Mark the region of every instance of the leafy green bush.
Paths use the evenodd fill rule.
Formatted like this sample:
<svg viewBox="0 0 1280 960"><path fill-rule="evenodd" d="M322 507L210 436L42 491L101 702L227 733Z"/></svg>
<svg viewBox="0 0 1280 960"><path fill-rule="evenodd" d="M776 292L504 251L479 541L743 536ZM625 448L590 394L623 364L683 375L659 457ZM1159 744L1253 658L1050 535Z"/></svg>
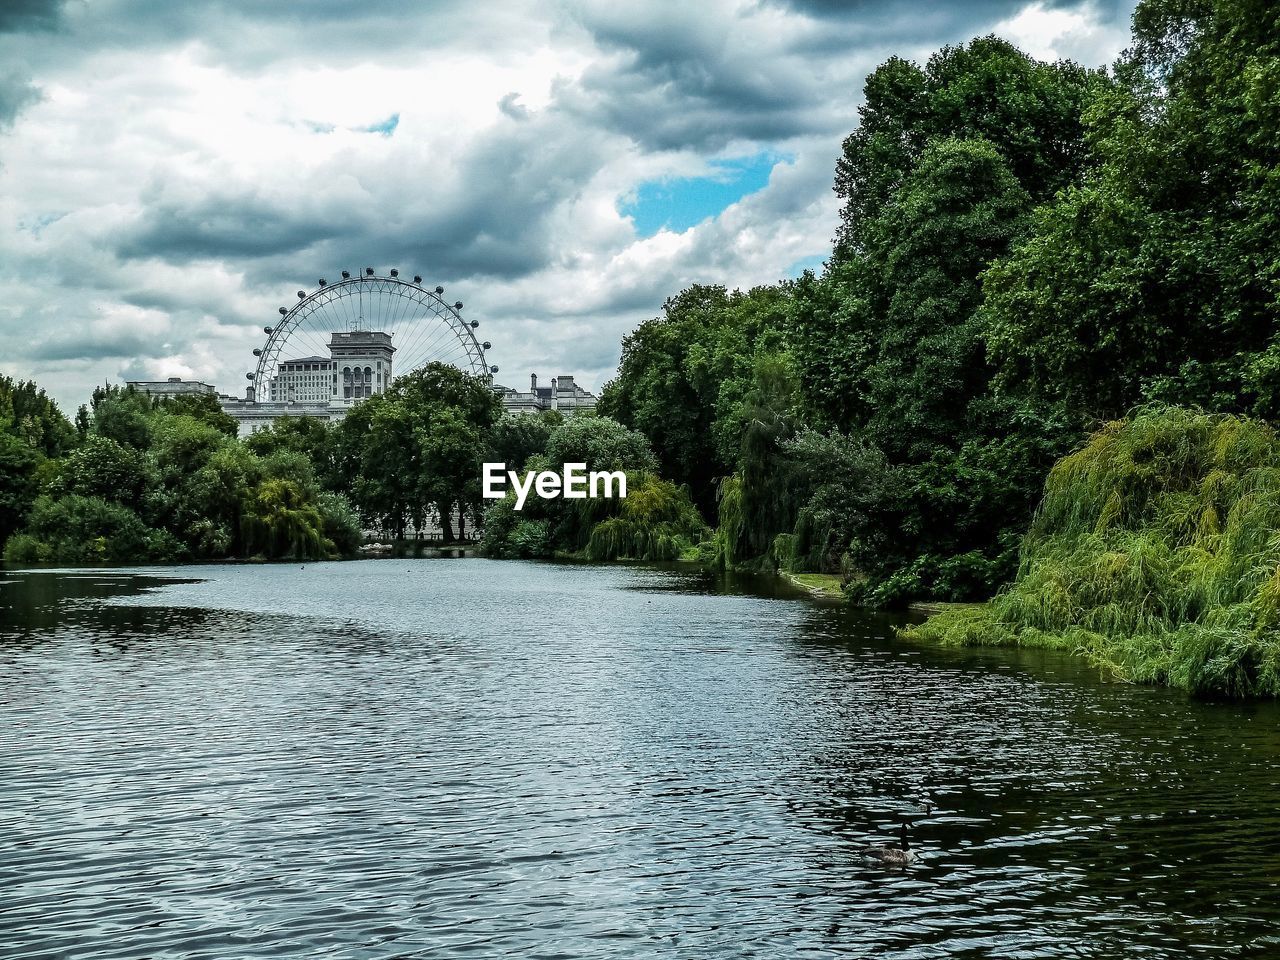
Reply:
<svg viewBox="0 0 1280 960"><path fill-rule="evenodd" d="M98 498L72 494L56 499L46 496L39 497L32 508L27 529L30 539L36 541L38 558L64 563L124 562L174 559L179 546L171 536L149 527L130 508ZM29 553L32 547L24 540L19 547Z"/></svg>
<svg viewBox="0 0 1280 960"><path fill-rule="evenodd" d="M324 534L324 520L319 509L293 481L271 478L260 483L245 506L242 533L247 552L271 558L321 559L334 554L334 545Z"/></svg>
<svg viewBox="0 0 1280 960"><path fill-rule="evenodd" d="M904 632L912 637L958 644L1020 644L1082 652L1123 680L1176 686L1198 693L1243 697L1280 696L1280 437L1261 421L1172 407L1149 407L1136 411L1128 420L1109 423L1081 449L1060 461L1048 476L1044 501L1025 539L1017 581L986 605L944 612Z"/></svg>
<svg viewBox="0 0 1280 960"><path fill-rule="evenodd" d="M638 474L632 476L627 498L620 500L617 515L598 523L592 530L585 551L587 558L594 560L634 559L639 560L676 560L686 550L705 537L707 529L691 500L687 488L678 487L651 474Z"/></svg>
<svg viewBox="0 0 1280 960"><path fill-rule="evenodd" d="M4 546L3 558L8 563L18 565L25 565L50 561L50 551L47 544L43 543L34 537L26 534L16 534L8 539Z"/></svg>
<svg viewBox="0 0 1280 960"><path fill-rule="evenodd" d="M356 554L363 540L363 532L358 514L348 498L342 494L330 492L324 492L318 495L316 501L322 520L324 536L332 542L338 555L344 557L350 557Z"/></svg>

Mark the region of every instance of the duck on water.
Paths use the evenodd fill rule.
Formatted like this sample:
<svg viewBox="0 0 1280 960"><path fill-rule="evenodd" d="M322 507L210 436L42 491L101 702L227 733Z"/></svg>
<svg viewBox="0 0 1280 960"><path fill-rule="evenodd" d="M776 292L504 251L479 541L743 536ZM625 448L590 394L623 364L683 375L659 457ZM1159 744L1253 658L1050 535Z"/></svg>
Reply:
<svg viewBox="0 0 1280 960"><path fill-rule="evenodd" d="M907 823L903 821L900 827L900 837L898 845L879 844L864 846L860 852L866 857L889 865L907 865L916 859L916 852L909 848Z"/></svg>

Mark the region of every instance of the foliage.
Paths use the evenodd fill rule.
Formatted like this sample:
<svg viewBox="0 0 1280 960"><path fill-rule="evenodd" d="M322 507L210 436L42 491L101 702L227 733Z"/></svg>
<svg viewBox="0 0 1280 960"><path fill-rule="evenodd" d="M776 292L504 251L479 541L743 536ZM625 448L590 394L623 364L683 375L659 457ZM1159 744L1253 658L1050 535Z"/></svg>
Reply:
<svg viewBox="0 0 1280 960"><path fill-rule="evenodd" d="M496 502L486 513L480 550L487 556L505 559L527 559L549 557L553 552L548 521L541 519L527 519L514 510L514 496Z"/></svg>
<svg viewBox="0 0 1280 960"><path fill-rule="evenodd" d="M645 436L607 417L578 415L569 419L552 431L545 446L545 460L556 465L573 462L585 463L588 470L653 470L656 465L654 454Z"/></svg>
<svg viewBox="0 0 1280 960"><path fill-rule="evenodd" d="M756 365L784 348L784 320L790 297L785 287L760 287L744 293L715 286L692 286L664 303L664 315L645 323L624 339L618 374L602 391L599 411L644 434L652 445L662 475L677 483L688 484L703 516L714 516L717 482L736 467L740 439L734 414L750 390Z"/></svg>
<svg viewBox="0 0 1280 960"><path fill-rule="evenodd" d="M1108 423L1083 448L1060 461L1049 474L1042 505L1024 541L1018 579L987 605L944 612L907 632L908 636L964 644L1018 644L1081 651L1124 680L1173 685L1199 693L1236 696L1280 696L1280 511L1280 438L1263 422L1172 407L1146 407L1124 421Z"/></svg>
<svg viewBox="0 0 1280 960"><path fill-rule="evenodd" d="M306 457L311 463L319 481L331 488L337 485L336 466L336 430L326 421L318 418L297 416L284 416L245 438L245 444L252 452L265 457L287 450Z"/></svg>
<svg viewBox="0 0 1280 960"><path fill-rule="evenodd" d="M149 462L142 453L106 437L94 434L87 437L82 445L58 463L55 474L47 480L45 491L54 498L70 494L99 498L124 505L135 506L141 502L147 489L155 482L154 473Z"/></svg>
<svg viewBox="0 0 1280 960"><path fill-rule="evenodd" d="M520 470L530 457L543 452L553 431L565 420L558 411L549 410L531 414L505 414L495 422L488 436L487 462L505 463L509 469Z"/></svg>
<svg viewBox="0 0 1280 960"><path fill-rule="evenodd" d="M74 445L76 438L75 430L62 414L52 399L32 381L16 381L6 376L0 376L0 435L9 435L17 438L44 457L51 458L60 456Z"/></svg>
<svg viewBox="0 0 1280 960"><path fill-rule="evenodd" d="M485 514L481 550L488 555L502 557L550 556L558 552L579 553L587 550L597 527L624 512L635 491L647 483L658 483L657 479L646 480L653 472L657 460L644 436L607 417L579 415L569 418L553 430L547 440L545 452L530 458L525 465L526 470L559 472L565 463L585 463L587 471L623 471L628 477L628 498L542 499L531 495L520 512L514 511L514 493L493 504ZM634 524L674 522L676 515L662 512L651 499L649 507L631 517ZM596 545L601 555L608 552L602 541ZM687 490L680 495L692 509ZM648 488L650 498L656 497L655 488Z"/></svg>
<svg viewBox="0 0 1280 960"><path fill-rule="evenodd" d="M11 535L20 528L38 493L36 472L43 459L40 453L28 443L11 434L0 432L0 548Z"/></svg>
<svg viewBox="0 0 1280 960"><path fill-rule="evenodd" d="M1053 64L1039 63L1007 42L992 36L974 40L970 45L946 47L934 55L923 69L898 57L891 58L867 77L859 127L845 141L836 172L835 191L846 200L836 250L837 258L864 249L879 220L932 145L950 139L981 140L994 146L1019 185L1038 201L1073 183L1090 163L1082 117L1084 109L1108 83L1104 72L1084 69L1066 60Z"/></svg>
<svg viewBox="0 0 1280 960"><path fill-rule="evenodd" d="M362 517L401 538L408 524L422 525L431 506L438 512L447 540L454 536L449 517L479 513L481 466L485 458L488 432L498 418L501 404L488 385L479 378L443 364L433 363L393 381L387 391L355 405L333 433L338 488L348 490Z"/></svg>
<svg viewBox="0 0 1280 960"><path fill-rule="evenodd" d="M218 400L213 394L188 394L159 398L153 401L155 408L172 414L186 416L212 427L231 438L235 438L238 433L238 424L235 418L224 412Z"/></svg>
<svg viewBox="0 0 1280 960"><path fill-rule="evenodd" d="M1088 178L1037 214L1032 233L987 275L985 317L1002 384L1044 402L1063 402L1078 420L1121 415L1131 405L1151 398L1220 410L1280 416L1280 344L1276 332L1280 266L1280 180L1275 175L1280 139L1280 8L1260 0L1143 0L1134 16L1135 42L1117 84L1086 111L1087 140L1098 162Z"/></svg>
<svg viewBox="0 0 1280 960"><path fill-rule="evenodd" d="M246 505L242 521L245 547L248 552L269 558L320 559L335 555L335 545L324 535L325 522L321 512L294 481L270 478L258 486Z"/></svg>
<svg viewBox="0 0 1280 960"><path fill-rule="evenodd" d="M154 404L150 397L132 387L107 386L94 388L91 403L92 414L91 430L98 435L113 440L122 445L145 451L151 444L151 415L154 409Z"/></svg>
<svg viewBox="0 0 1280 960"><path fill-rule="evenodd" d="M39 497L32 508L27 527L28 537L17 538L13 553L28 556L34 553L40 559L62 563L131 562L180 558L182 549L169 532L148 527L134 511L125 506L96 497L70 494L55 500L46 496Z"/></svg>
<svg viewBox="0 0 1280 960"><path fill-rule="evenodd" d="M1072 436L1059 411L998 393L987 359L980 276L1023 231L1032 200L996 144L980 139L944 139L921 145L910 169L875 216L858 214L858 239L823 278L806 277L797 285L793 324L805 419L817 427L837 430L863 451L857 471L842 463L849 489L842 493L809 471L810 499L797 509L794 529L780 523L774 531L794 530L813 569L839 572L848 561L866 575L859 597L881 606L921 596L961 599L986 596L1012 573L1017 532L1029 517L1043 474Z"/></svg>
<svg viewBox="0 0 1280 960"><path fill-rule="evenodd" d="M593 526L585 551L587 558L594 560L634 559L639 560L676 560L686 550L703 539L709 532L689 497L688 490L648 473L632 476L627 498L620 501L619 513Z"/></svg>

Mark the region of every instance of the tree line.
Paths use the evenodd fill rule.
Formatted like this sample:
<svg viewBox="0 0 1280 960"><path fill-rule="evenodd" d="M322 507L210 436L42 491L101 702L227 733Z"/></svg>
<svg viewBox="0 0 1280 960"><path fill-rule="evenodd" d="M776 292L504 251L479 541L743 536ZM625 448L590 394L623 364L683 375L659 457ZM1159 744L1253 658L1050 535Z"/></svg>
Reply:
<svg viewBox="0 0 1280 960"><path fill-rule="evenodd" d="M520 513L507 501L490 510L483 547L495 556L538 557L571 552L597 558L675 559L709 534L685 490L658 478L650 444L641 434L607 418L581 415L567 419L552 410L531 416L503 415L500 401L486 381L447 365L431 364L396 379L384 393L362 400L339 422L289 415L241 440L235 423L208 394L158 399L128 387L101 386L70 423L37 385L0 377L0 546L11 563L149 562L261 557L310 559L354 556L367 536L395 541L438 521L445 542L463 539L480 527L488 502L481 498L482 463L497 462L540 469L570 461L629 471L630 495L626 501L533 501Z"/></svg>
<svg viewBox="0 0 1280 960"><path fill-rule="evenodd" d="M920 598L964 600L989 596L1011 577L1049 469L1105 422L1153 403L1269 418L1280 416L1280 313L1280 10L1261 0L1142 0L1133 18L1133 44L1110 70L1037 61L995 36L940 50L922 65L893 57L867 76L859 127L844 141L833 186L843 203L838 233L822 273L744 292L699 285L682 291L624 341L618 377L603 390L601 410L650 439L661 474L686 487L717 535L702 551L724 564L841 573L859 598L882 606Z"/></svg>

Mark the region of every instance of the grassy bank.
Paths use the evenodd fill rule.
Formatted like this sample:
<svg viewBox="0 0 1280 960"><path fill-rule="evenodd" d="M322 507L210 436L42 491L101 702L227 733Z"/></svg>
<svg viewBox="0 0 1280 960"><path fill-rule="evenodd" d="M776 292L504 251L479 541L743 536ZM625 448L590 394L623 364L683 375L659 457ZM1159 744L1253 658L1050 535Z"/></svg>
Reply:
<svg viewBox="0 0 1280 960"><path fill-rule="evenodd" d="M811 573L793 573L785 571L778 571L785 580L806 591L817 598L843 600L845 596L842 587L841 577L833 574Z"/></svg>
<svg viewBox="0 0 1280 960"><path fill-rule="evenodd" d="M1020 568L1015 582L986 604L946 610L902 632L912 638L967 645L1011 644L1062 649L1083 654L1125 681L1171 685L1201 694L1246 698L1280 696L1280 440L1267 424L1244 418L1208 415L1180 408L1147 408L1096 433L1085 447L1057 463L1048 478L1043 503L1023 543Z"/></svg>

